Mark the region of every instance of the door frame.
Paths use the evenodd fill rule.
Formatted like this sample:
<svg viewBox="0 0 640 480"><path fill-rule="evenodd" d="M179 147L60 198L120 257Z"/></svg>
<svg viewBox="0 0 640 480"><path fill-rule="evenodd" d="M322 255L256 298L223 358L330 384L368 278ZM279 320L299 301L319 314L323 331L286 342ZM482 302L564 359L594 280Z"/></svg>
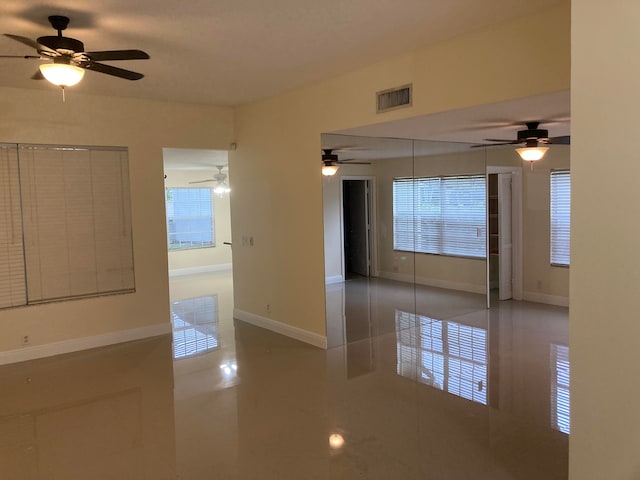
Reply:
<svg viewBox="0 0 640 480"><path fill-rule="evenodd" d="M371 175L345 175L340 178L340 237L341 259L341 270L342 278L346 280L346 264L344 252L344 193L344 180L355 180L368 181L369 193L369 201L367 206L369 215L370 266L369 271L371 277L379 277L378 263L377 216L376 177Z"/></svg>
<svg viewBox="0 0 640 480"><path fill-rule="evenodd" d="M486 166L486 175L493 174L508 173L512 175L512 267L513 271L512 296L513 300L522 300L523 296L523 220L522 216L523 198L523 182L522 167L518 166ZM487 287L487 303L489 304L490 293L489 276L489 258L488 251L489 239L487 230L487 254L486 265Z"/></svg>

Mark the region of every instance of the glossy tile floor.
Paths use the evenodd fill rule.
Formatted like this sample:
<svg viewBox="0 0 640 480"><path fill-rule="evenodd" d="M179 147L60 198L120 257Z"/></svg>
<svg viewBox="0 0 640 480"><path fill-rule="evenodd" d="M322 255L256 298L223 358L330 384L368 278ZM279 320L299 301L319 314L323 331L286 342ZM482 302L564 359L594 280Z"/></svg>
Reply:
<svg viewBox="0 0 640 480"><path fill-rule="evenodd" d="M0 479L46 479L407 479L468 480L566 479L568 439L568 310L525 302L503 302L487 311L482 296L405 285L392 281L360 279L328 288L327 300L329 349L324 351L232 319L232 286L229 272L175 278L171 285L174 339L157 338L0 368Z"/></svg>

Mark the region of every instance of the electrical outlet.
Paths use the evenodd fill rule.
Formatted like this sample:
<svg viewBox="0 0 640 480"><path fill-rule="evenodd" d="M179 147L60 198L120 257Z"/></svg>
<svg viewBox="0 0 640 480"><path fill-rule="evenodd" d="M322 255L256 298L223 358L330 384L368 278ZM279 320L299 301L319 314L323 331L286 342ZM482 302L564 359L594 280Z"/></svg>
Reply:
<svg viewBox="0 0 640 480"><path fill-rule="evenodd" d="M30 337L28 335L24 335L23 338L23 345L28 345L30 342Z"/></svg>

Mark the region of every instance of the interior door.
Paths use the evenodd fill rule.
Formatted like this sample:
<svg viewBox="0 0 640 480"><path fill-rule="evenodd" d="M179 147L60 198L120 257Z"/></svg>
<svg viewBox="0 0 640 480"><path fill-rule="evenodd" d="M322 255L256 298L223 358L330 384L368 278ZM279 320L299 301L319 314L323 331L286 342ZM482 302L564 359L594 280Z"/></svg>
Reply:
<svg viewBox="0 0 640 480"><path fill-rule="evenodd" d="M498 177L499 227L499 300L507 300L512 298L512 260L513 256L512 233L512 175L508 173L500 173Z"/></svg>
<svg viewBox="0 0 640 480"><path fill-rule="evenodd" d="M369 212L369 189L367 180L343 180L343 192L345 263L346 273L364 276L370 276Z"/></svg>

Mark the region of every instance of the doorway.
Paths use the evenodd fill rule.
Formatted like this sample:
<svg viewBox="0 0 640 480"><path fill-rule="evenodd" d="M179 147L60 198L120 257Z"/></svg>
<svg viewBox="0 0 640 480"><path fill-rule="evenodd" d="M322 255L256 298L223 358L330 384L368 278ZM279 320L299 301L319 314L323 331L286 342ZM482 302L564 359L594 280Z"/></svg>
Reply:
<svg viewBox="0 0 640 480"><path fill-rule="evenodd" d="M488 277L489 299L502 301L522 298L521 275L522 268L521 245L521 172L499 167L488 167L487 172L488 214L488 263Z"/></svg>
<svg viewBox="0 0 640 480"><path fill-rule="evenodd" d="M345 279L357 277L369 277L373 275L372 269L373 265L372 257L373 245L372 225L373 215L373 180L368 178L343 177L342 184L343 247L344 271Z"/></svg>

